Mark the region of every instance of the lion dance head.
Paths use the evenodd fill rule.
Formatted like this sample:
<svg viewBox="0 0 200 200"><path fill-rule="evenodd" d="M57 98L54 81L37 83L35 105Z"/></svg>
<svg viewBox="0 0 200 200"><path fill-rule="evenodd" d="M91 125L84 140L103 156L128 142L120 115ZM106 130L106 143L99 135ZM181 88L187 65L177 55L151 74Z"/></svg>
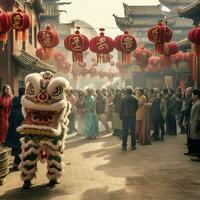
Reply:
<svg viewBox="0 0 200 200"><path fill-rule="evenodd" d="M67 117L70 111L70 104L67 99L67 94L70 89L68 81L61 77L54 77L53 73L46 71L47 72L35 73L29 74L25 79L25 95L23 96L21 101L24 118L22 125L18 127L18 131L22 134L31 134L40 135L55 136L59 136L64 128L66 130Z"/></svg>

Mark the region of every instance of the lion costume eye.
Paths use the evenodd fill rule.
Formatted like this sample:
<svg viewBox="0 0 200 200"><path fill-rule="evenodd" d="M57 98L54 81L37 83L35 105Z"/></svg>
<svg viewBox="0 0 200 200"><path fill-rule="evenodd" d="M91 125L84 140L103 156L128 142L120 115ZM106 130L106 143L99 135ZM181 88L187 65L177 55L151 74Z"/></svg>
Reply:
<svg viewBox="0 0 200 200"><path fill-rule="evenodd" d="M36 95L35 92L33 85L30 83L29 84L27 87L26 91L26 95L30 97L34 97Z"/></svg>
<svg viewBox="0 0 200 200"><path fill-rule="evenodd" d="M63 98L63 87L61 85L57 85L59 86L56 86L51 95L51 97L55 99L59 99Z"/></svg>

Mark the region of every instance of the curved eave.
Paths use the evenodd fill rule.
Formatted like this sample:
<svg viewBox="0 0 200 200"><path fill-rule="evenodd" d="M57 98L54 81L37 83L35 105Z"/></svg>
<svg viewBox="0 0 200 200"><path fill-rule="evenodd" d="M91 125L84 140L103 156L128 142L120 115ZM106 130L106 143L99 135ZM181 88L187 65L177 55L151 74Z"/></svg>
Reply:
<svg viewBox="0 0 200 200"><path fill-rule="evenodd" d="M176 43L180 50L191 50L192 47L191 42L190 43L186 37L184 40L177 42Z"/></svg>

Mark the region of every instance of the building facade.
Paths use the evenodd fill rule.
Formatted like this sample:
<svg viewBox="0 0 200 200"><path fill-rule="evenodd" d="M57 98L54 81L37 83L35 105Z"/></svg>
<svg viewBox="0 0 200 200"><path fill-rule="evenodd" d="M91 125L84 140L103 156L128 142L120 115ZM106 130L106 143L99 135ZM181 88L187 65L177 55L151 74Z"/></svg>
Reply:
<svg viewBox="0 0 200 200"><path fill-rule="evenodd" d="M182 18L177 15L176 10L181 8L189 4L191 0L185 1L187 0L160 0L161 5L147 6L132 6L123 4L124 8L124 17L119 17L114 14L115 21L120 30L130 30L137 39L139 46L143 45L148 48L154 50L154 44L149 41L147 37L147 33L148 29L156 24L160 20L165 21L169 27L173 30L173 41L178 42L186 38L186 35L193 25L193 23L191 19ZM178 70L173 66L168 66L168 69L162 70L162 72L145 72L140 70L137 65L133 64L136 62L133 62L131 66L132 75L131 80L126 80L127 82L131 82L134 86L147 87L155 87L156 85L161 87L165 86L172 87L177 87L182 79L185 79L188 85L192 84L191 83L190 69L188 69L183 62L181 66ZM165 6L169 8L170 12L163 11L162 6Z"/></svg>
<svg viewBox="0 0 200 200"><path fill-rule="evenodd" d="M32 22L30 27L27 33L27 37L25 41L20 40L16 41L15 37L14 30L10 30L8 34L8 41L5 46L5 50L0 52L0 89L5 84L9 84L14 90L17 93L19 87L24 86L24 79L27 74L34 72L39 72L45 70L49 70L53 72L56 71L54 67L37 59L35 55L35 51L38 46L37 37L37 33L40 27L39 19L39 15L44 12L44 8L41 0L35 0L27 1L24 5L24 1L20 0L16 1L8 1L0 0L0 6L3 10L13 12L19 8L23 10L25 7L25 11L30 14L31 22Z"/></svg>

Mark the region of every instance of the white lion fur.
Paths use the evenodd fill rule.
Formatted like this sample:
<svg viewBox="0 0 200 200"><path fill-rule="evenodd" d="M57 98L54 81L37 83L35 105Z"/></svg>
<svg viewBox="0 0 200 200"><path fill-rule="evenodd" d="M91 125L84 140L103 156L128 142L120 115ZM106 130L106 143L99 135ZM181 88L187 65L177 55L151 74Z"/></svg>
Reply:
<svg viewBox="0 0 200 200"><path fill-rule="evenodd" d="M57 179L62 175L64 164L63 162L60 163L54 159L50 160L48 156L58 156L62 161L64 156L62 152L65 146L65 140L67 136L68 115L71 109L71 105L67 99L67 93L70 88L69 86L69 82L63 78L57 78L51 79L47 88L47 93L51 96L55 89L57 85L62 85L64 91L63 98L60 102L48 105L49 104L36 104L29 100L24 96L22 98L22 111L25 118L26 116L26 109L29 109L41 111L61 111L61 112L58 118L58 125L56 129L50 128L52 127L29 125L23 125L17 129L19 131L25 128L29 128L45 130L51 130L56 135L54 135L47 140L40 140L37 142L30 140L26 143L24 137L20 140L22 144L22 151L21 155L22 160L20 164L20 168L22 172L21 175L22 180L30 180L36 177L37 166L37 162L39 159L39 153L43 148L47 154L47 166L48 171L47 175L48 179ZM37 74L39 73L34 73L27 76L25 80L26 87L30 82L34 89L36 95L40 93L40 82L43 78L43 73ZM62 140L55 145L52 142L53 136L57 136L62 133L64 134ZM23 158L25 158L32 153L37 154L37 158L33 161L29 160L24 161ZM36 166L29 170L23 168L26 166ZM53 167L48 167L52 165L56 165L55 166L62 171L60 171ZM24 150L31 145L31 147L26 151ZM57 151L61 149L61 152ZM52 172L52 175L48 174Z"/></svg>

